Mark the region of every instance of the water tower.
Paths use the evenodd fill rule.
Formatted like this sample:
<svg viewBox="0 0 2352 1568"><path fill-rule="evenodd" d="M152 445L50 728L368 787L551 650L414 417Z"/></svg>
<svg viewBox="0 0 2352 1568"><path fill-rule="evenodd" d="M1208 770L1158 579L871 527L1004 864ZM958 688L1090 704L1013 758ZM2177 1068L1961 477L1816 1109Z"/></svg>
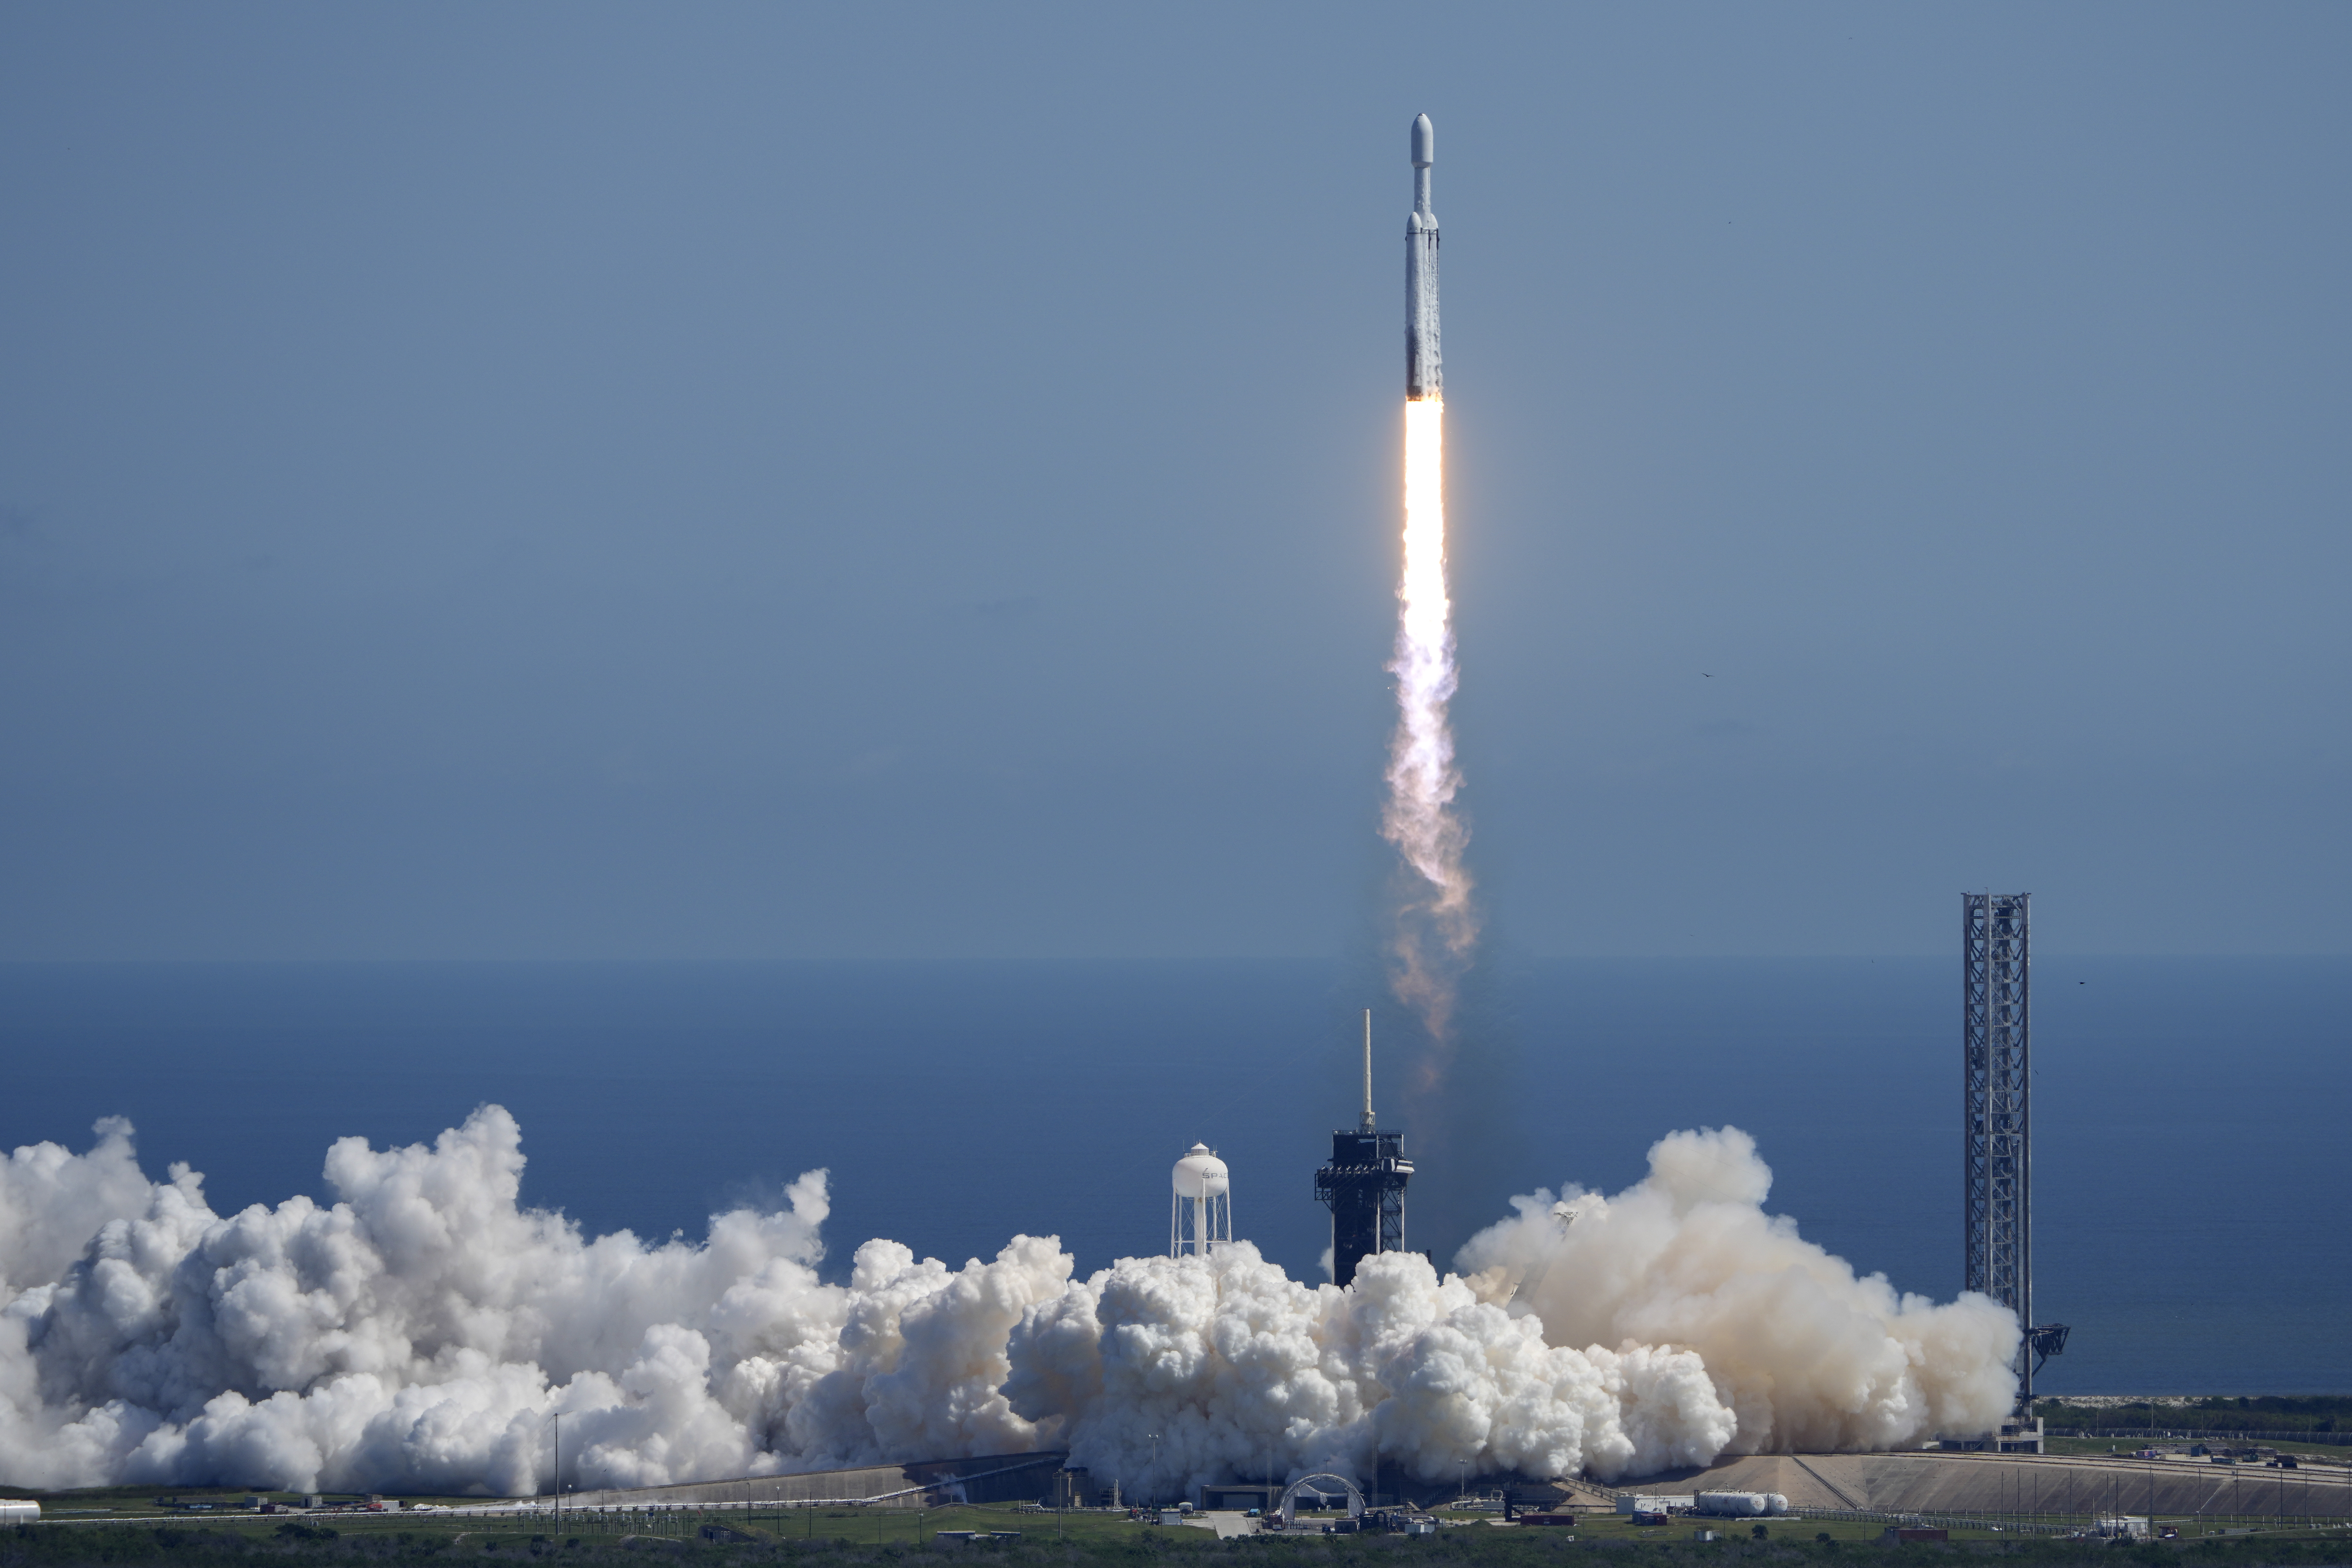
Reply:
<svg viewBox="0 0 2352 1568"><path fill-rule="evenodd" d="M1205 1145L1196 1142L1174 1166L1172 1173L1171 1256L1206 1255L1214 1245L1230 1244L1233 1239L1228 1167Z"/></svg>

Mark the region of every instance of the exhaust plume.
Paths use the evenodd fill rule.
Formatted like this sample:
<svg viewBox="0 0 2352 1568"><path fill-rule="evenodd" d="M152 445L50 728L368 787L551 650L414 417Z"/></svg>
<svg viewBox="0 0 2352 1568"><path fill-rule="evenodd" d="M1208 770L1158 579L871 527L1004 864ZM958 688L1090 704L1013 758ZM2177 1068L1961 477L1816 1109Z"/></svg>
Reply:
<svg viewBox="0 0 2352 1568"><path fill-rule="evenodd" d="M1391 987L1398 998L1414 1010L1442 1053L1449 1040L1458 981L1478 931L1463 854L1468 833L1452 807L1459 784L1446 708L1458 685L1446 576L1443 401L1433 396L1405 402L1403 560L1398 593L1400 610L1395 654L1388 668L1396 676L1399 718L1391 745L1382 831L1403 859L1403 885L1392 948Z"/></svg>
<svg viewBox="0 0 2352 1568"><path fill-rule="evenodd" d="M1983 1431L2008 1409L2018 1328L1983 1296L1938 1306L1855 1273L1761 1208L1770 1173L1736 1129L1673 1134L1652 1149L1650 1176L1617 1196L1533 1194L1464 1249L1454 1275L1409 1252L1368 1258L1351 1288L1295 1282L1244 1241L1202 1257L1126 1259L1082 1281L1055 1239L1024 1237L956 1269L879 1239L858 1248L845 1284L820 1280L826 1175L802 1176L773 1213L740 1208L713 1217L703 1241L646 1244L626 1231L589 1239L559 1214L520 1206L520 1131L505 1110L487 1105L430 1145L377 1151L355 1137L333 1145L323 1173L334 1196L215 1215L184 1165L156 1184L138 1175L128 1124L110 1119L88 1154L34 1145L0 1165L0 1483L24 1487L215 1483L285 1489L527 1495L564 1485L631 1486L1069 1447L1072 1462L1138 1496L1176 1497L1194 1483L1338 1469L1369 1481L1376 1466L1431 1482L1471 1470L1628 1477L1761 1448L1896 1447L1943 1429ZM565 1416L562 1476L554 1475L550 1416Z"/></svg>

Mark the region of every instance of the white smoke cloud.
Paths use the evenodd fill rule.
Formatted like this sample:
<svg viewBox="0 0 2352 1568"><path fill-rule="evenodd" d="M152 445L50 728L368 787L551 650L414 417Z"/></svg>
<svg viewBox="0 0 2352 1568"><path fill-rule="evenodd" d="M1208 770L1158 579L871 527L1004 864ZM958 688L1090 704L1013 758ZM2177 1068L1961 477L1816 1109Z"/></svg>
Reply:
<svg viewBox="0 0 2352 1568"><path fill-rule="evenodd" d="M121 1117L105 1117L94 1125L97 1145L79 1157L51 1141L17 1148L0 1166L0 1306L5 1306L23 1288L57 1280L91 1238L108 1220L128 1218L146 1207L150 1184L136 1163L130 1122Z"/></svg>
<svg viewBox="0 0 2352 1568"><path fill-rule="evenodd" d="M504 1110L487 1106L426 1147L335 1144L324 1172L334 1197L215 1215L184 1166L156 1185L139 1177L127 1124L106 1122L86 1155L37 1145L0 1169L0 1480L32 1487L201 1481L395 1491L533 1493L551 1479L551 1416L563 1414L562 1480L583 1486L643 1484L1070 1446L1074 1461L1137 1492L1170 1495L1195 1482L1325 1469L1446 1479L1463 1469L1619 1477L1769 1446L1869 1447L1913 1440L1940 1425L1981 1427L2006 1409L2016 1325L1981 1297L1939 1307L1862 1279L1759 1208L1770 1177L1741 1133L1678 1134L1656 1146L1650 1179L1611 1200L1581 1194L1565 1235L1542 1193L1465 1248L1458 1278L1409 1254L1368 1260L1349 1289L1293 1281L1245 1243L1204 1259L1127 1259L1081 1281L1055 1239L1017 1237L992 1260L953 1269L884 1239L859 1248L846 1285L820 1280L825 1173L803 1175L778 1210L716 1215L701 1243L585 1236L558 1214L520 1207L520 1131Z"/></svg>
<svg viewBox="0 0 2352 1568"><path fill-rule="evenodd" d="M326 1161L331 1207L301 1197L220 1218L184 1168L131 1200L119 1179L129 1128L104 1124L97 1149L61 1160L37 1148L18 1156L46 1177L0 1187L0 1234L30 1239L8 1256L13 1283L63 1222L39 1209L48 1195L66 1214L106 1213L77 1259L0 1309L0 1479L32 1486L213 1479L352 1489L530 1493L549 1477L552 1413L565 1414L564 1479L587 1484L642 1484L1024 1446L1031 1436L996 1391L1008 1374L1002 1346L1024 1307L1059 1290L1071 1268L1054 1242L1018 1238L995 1261L952 1270L885 1240L861 1248L847 1288L821 1282L819 1228L827 1211L824 1172L801 1176L777 1212L717 1215L703 1243L648 1246L625 1231L588 1240L558 1214L520 1207L520 1131L506 1111L487 1106L428 1146L374 1151L356 1138L338 1142Z"/></svg>
<svg viewBox="0 0 2352 1568"><path fill-rule="evenodd" d="M1591 1470L1605 1477L1711 1458L1733 1435L1733 1415L1717 1401L1699 1358L1683 1350L1547 1347L1536 1319L1512 1313L1415 1254L1386 1254L1362 1262L1349 1289L1293 1282L1246 1243L1208 1257L1124 1259L1027 1317L1013 1341L1013 1407L1066 1439L1074 1464L1122 1481L1131 1495L1172 1497L1202 1481L1328 1470L1370 1479L1380 1465L1427 1482L1505 1469L1546 1476Z"/></svg>
<svg viewBox="0 0 2352 1568"><path fill-rule="evenodd" d="M1556 1343L1673 1343L1696 1352L1739 1424L1729 1452L1864 1449L1900 1446L1941 1430L1982 1432L2007 1412L2014 1395L2013 1361L2021 1336L2012 1314L1980 1294L1941 1304L1895 1291L1881 1274L1857 1278L1851 1265L1799 1237L1793 1219L1763 1212L1772 1176L1748 1134L1728 1128L1672 1134L1651 1149L1649 1176L1613 1199L1571 1188L1559 1206L1549 1190L1512 1200L1517 1215L1480 1233L1457 1254L1457 1265L1496 1288L1509 1288Z"/></svg>

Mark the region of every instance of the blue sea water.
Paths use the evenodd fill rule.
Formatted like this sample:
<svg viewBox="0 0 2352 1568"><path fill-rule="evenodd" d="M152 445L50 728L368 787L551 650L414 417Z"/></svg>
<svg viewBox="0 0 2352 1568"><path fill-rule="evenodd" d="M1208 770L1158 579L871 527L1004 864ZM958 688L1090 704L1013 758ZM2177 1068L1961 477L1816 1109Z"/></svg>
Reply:
<svg viewBox="0 0 2352 1568"><path fill-rule="evenodd" d="M1085 1268L1165 1246L1169 1163L1196 1137L1217 1146L1234 1170L1236 1230L1310 1279L1328 1231L1309 1186L1332 1128L1353 1120L1360 976L1327 963L1148 965L405 965L0 967L0 1146L51 1138L81 1148L97 1116L131 1116L148 1170L193 1164L218 1211L322 1190L321 1158L333 1137L425 1141L485 1101L507 1105L524 1127L527 1202L561 1209L591 1230L698 1236L713 1209L774 1197L802 1170L832 1171L829 1273L842 1274L858 1240L886 1235L956 1263L1022 1232L1058 1234ZM2341 959L2043 959L2035 965L2037 1317L2074 1324L2073 1343L2040 1379L2046 1392L2352 1392L2352 1228L2345 1220L2352 1064L2352 962ZM1458 1068L1454 1139L1483 1191L1429 1168L1409 1239L1444 1257L1514 1191L1572 1182L1612 1191L1640 1177L1648 1145L1673 1128L1733 1124L1753 1133L1777 1176L1770 1203L1815 1240L1904 1289L1948 1299L1960 1273L1957 962L1879 960L1527 962L1488 977L1478 1024L1494 1048ZM1383 1116L1415 1138L1412 1108L1389 1100Z"/></svg>

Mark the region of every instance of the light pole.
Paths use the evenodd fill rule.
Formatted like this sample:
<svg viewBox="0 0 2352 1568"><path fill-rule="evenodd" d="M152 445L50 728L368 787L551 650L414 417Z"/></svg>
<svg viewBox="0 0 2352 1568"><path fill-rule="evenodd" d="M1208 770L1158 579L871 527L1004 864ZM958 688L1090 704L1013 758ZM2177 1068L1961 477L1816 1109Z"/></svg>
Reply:
<svg viewBox="0 0 2352 1568"><path fill-rule="evenodd" d="M1158 1433L1147 1435L1152 1446L1151 1452L1151 1466L1150 1484L1150 1499L1152 1505L1156 1506L1158 1479L1157 1464L1157 1447L1161 1438Z"/></svg>
<svg viewBox="0 0 2352 1568"><path fill-rule="evenodd" d="M553 1482L555 1498L554 1517L556 1535L561 1536L562 1513L562 1505L561 1451L560 1433L561 1411L553 1415Z"/></svg>

